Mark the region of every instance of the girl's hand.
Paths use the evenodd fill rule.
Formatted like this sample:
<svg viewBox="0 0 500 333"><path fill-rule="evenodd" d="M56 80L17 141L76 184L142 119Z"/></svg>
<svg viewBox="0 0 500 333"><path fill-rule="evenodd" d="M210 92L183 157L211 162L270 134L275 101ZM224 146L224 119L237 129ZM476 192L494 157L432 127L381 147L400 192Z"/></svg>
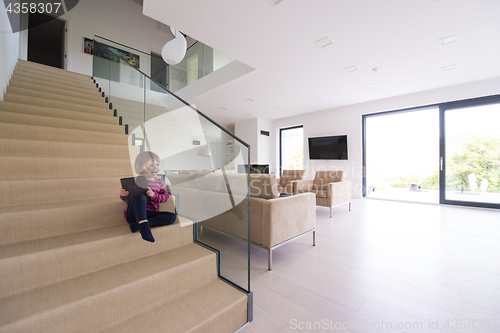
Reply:
<svg viewBox="0 0 500 333"><path fill-rule="evenodd" d="M120 188L120 196L125 197L129 195L129 192L122 188L121 190Z"/></svg>
<svg viewBox="0 0 500 333"><path fill-rule="evenodd" d="M146 193L146 194L150 199L153 198L154 194L154 192L150 189L148 189Z"/></svg>

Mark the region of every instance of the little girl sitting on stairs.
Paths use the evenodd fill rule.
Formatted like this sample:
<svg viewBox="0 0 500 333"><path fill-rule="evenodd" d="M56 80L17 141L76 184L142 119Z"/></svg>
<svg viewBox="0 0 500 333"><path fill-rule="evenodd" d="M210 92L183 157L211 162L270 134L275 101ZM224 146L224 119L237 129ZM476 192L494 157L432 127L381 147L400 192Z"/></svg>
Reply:
<svg viewBox="0 0 500 333"><path fill-rule="evenodd" d="M165 185L162 180L155 177L158 173L159 169L160 160L158 156L152 152L147 151L139 154L136 158L134 168L137 173L146 177L149 190L144 194L140 194L135 197L125 209L124 214L125 219L129 224L130 230L134 233L139 230L143 239L150 242L154 242L155 240L151 232L151 227L168 225L174 223L176 219L176 214L169 212L159 212L159 204L167 202L169 195L166 190ZM122 188L120 191L120 198L125 202L125 197L129 195L129 192Z"/></svg>

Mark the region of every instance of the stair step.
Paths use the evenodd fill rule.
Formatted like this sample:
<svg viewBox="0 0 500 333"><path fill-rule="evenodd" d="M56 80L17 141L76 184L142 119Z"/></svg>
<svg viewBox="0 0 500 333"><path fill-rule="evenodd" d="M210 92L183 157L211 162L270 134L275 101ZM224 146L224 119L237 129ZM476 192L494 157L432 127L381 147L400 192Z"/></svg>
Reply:
<svg viewBox="0 0 500 333"><path fill-rule="evenodd" d="M8 86L6 90L9 93L16 94L24 96L35 97L49 100L60 101L70 103L85 105L99 108L103 108L109 111L109 104L105 103L104 97L101 101L96 101L68 96L63 93L55 93L41 92L36 90L32 90L18 87Z"/></svg>
<svg viewBox="0 0 500 333"><path fill-rule="evenodd" d="M99 89L95 85L90 88L86 88L82 89L73 87L69 87L61 83L44 82L44 80L40 80L26 77L22 77L18 76L19 77L12 77L9 82L9 85L11 82L34 85L46 87L53 89L59 90L60 93L64 93L68 91L73 92L80 94L93 96L102 97L102 92L99 92Z"/></svg>
<svg viewBox="0 0 500 333"><path fill-rule="evenodd" d="M113 198L95 199L72 201L66 202L62 205L57 203L7 207L0 207L0 246L5 245L45 238L109 227L124 224L123 211L125 207L125 203L117 197Z"/></svg>
<svg viewBox="0 0 500 333"><path fill-rule="evenodd" d="M118 124L118 120L116 117L115 119L117 123L113 124L106 124L95 122L90 122L78 120L56 118L54 117L48 117L35 115L23 114L11 112L0 111L0 122L7 123L37 126L79 130L123 134L125 131L124 127Z"/></svg>
<svg viewBox="0 0 500 333"><path fill-rule="evenodd" d="M151 332L178 333L235 332L247 322L247 304L248 300L246 295L220 280L214 280L200 287L169 301L162 305L135 316L120 324L101 331L108 333L129 333L142 332L146 329Z"/></svg>
<svg viewBox="0 0 500 333"><path fill-rule="evenodd" d="M8 297L72 279L135 260L193 243L193 227L182 227L177 223L167 226L152 228L152 232L155 238L155 243L144 241L139 232L131 233L127 224L124 221L123 225L110 227L101 229L7 245L0 247L0 297ZM171 281L165 281L166 285ZM3 299L0 304L4 304Z"/></svg>
<svg viewBox="0 0 500 333"><path fill-rule="evenodd" d="M59 101L50 100L41 98L24 96L10 93L4 93L4 101L9 102L24 104L58 109L69 110L91 113L92 114L108 115L109 113L106 108L100 108L78 104L70 103Z"/></svg>
<svg viewBox="0 0 500 333"><path fill-rule="evenodd" d="M89 76L84 74L73 72L58 68L46 65L19 59L17 65L18 66L24 68L30 68L35 69L38 71L45 71L53 73L57 73L59 75L73 77L77 77L92 78Z"/></svg>
<svg viewBox="0 0 500 333"><path fill-rule="evenodd" d="M58 95L64 94L65 96L72 97L89 100L97 102L105 102L105 98L102 97L102 93L99 93L97 89L91 93L87 94L75 92L71 90L65 90L43 86L36 84L28 83L21 80L11 79L9 85L10 87L14 87L49 93L56 94L60 94Z"/></svg>
<svg viewBox="0 0 500 333"><path fill-rule="evenodd" d="M20 74L26 76L36 75L40 76L53 78L59 80L81 84L93 84L92 78L88 76L84 76L62 75L58 72L46 71L41 71L37 69L33 68L26 67L20 66L16 66L12 74Z"/></svg>
<svg viewBox="0 0 500 333"><path fill-rule="evenodd" d="M81 178L90 178L95 176L104 177L117 177L129 174L133 174L131 164L129 159L109 159L53 158L13 157L3 156L0 165L0 180L18 180L41 179Z"/></svg>
<svg viewBox="0 0 500 333"><path fill-rule="evenodd" d="M0 123L0 138L4 138L28 140L55 141L66 142L94 143L97 144L105 142L107 144L119 144L126 145L128 144L129 136L124 134L120 134L101 132L79 130L28 125L14 124Z"/></svg>
<svg viewBox="0 0 500 333"><path fill-rule="evenodd" d="M30 331L30 327L36 327L39 332L96 332L104 326L118 322L124 317L128 317L154 307L176 296L183 290L192 290L216 279L216 257L214 253L198 245L190 244L119 265L66 281L21 294L2 299L0 305L2 316L0 323L4 324L0 331L12 331L25 332Z"/></svg>
<svg viewBox="0 0 500 333"><path fill-rule="evenodd" d="M32 157L73 158L89 158L112 159L125 159L129 158L129 148L125 145L113 145L89 143L60 142L50 141L28 140L21 140L5 138L0 138L0 156Z"/></svg>
<svg viewBox="0 0 500 333"><path fill-rule="evenodd" d="M117 125L119 121L118 118L113 116L113 110L107 110L103 115L99 114L93 114L69 110L56 109L47 107L43 107L31 105L8 102L0 101L0 111L4 111L17 113L31 115L50 117L56 118L77 120L81 121L101 123Z"/></svg>
<svg viewBox="0 0 500 333"><path fill-rule="evenodd" d="M12 180L0 180L0 207L15 206L29 204L38 204L59 202L63 205L65 201L71 201L77 198L83 200L105 198L116 198L121 187L119 178L128 177L132 176L131 173L113 177L76 178L54 179L34 179Z"/></svg>
<svg viewBox="0 0 500 333"><path fill-rule="evenodd" d="M54 76L49 74L47 75L42 72L37 72L39 71L29 73L25 71L19 70L14 70L12 77L24 77L37 80L59 84L62 84L68 87L72 87L80 89L85 89L94 87L95 85L90 78L85 82L81 81L75 81L70 79L66 79L63 77Z"/></svg>

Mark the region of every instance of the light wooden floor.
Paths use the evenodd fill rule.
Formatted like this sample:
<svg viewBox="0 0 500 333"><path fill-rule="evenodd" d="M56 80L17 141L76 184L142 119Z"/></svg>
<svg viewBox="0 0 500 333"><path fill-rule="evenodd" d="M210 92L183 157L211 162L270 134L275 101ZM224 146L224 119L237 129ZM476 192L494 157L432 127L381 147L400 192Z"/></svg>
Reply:
<svg viewBox="0 0 500 333"><path fill-rule="evenodd" d="M317 207L317 221L316 246L312 247L312 236L307 235L273 251L273 271L267 271L267 252L255 246L251 247L251 289L254 293L254 321L241 332L248 333L291 332L500 332L500 228L500 211L481 209L406 203L365 199L353 201L351 213L346 206L334 207L333 219L329 219L329 208ZM343 325L344 329L336 329L334 325ZM308 325L316 325L316 329L308 329ZM490 329L484 328L489 323Z"/></svg>

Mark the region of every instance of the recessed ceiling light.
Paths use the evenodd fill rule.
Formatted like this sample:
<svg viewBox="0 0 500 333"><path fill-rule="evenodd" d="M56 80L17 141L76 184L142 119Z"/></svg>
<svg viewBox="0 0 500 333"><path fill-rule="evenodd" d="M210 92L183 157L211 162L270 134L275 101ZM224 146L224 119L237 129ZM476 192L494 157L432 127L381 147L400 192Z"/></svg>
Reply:
<svg viewBox="0 0 500 333"><path fill-rule="evenodd" d="M281 110L281 108L279 107L274 107L271 109L276 110Z"/></svg>
<svg viewBox="0 0 500 333"><path fill-rule="evenodd" d="M353 72L358 70L359 69L355 66L351 66L343 69L347 72Z"/></svg>
<svg viewBox="0 0 500 333"><path fill-rule="evenodd" d="M219 110L227 110L227 108L225 107L219 107Z"/></svg>
<svg viewBox="0 0 500 333"><path fill-rule="evenodd" d="M373 88L376 86L373 84L368 84L370 85L365 85L364 88L369 89Z"/></svg>
<svg viewBox="0 0 500 333"><path fill-rule="evenodd" d="M454 65L452 65L446 66L441 68L442 71L446 71L455 69L456 67L455 63Z"/></svg>
<svg viewBox="0 0 500 333"><path fill-rule="evenodd" d="M333 41L327 36L315 42L315 43L318 47L323 48L332 44L333 44Z"/></svg>
<svg viewBox="0 0 500 333"><path fill-rule="evenodd" d="M282 2L284 0L268 0L272 5L276 5Z"/></svg>
<svg viewBox="0 0 500 333"><path fill-rule="evenodd" d="M250 102L254 102L256 100L252 98L247 98L246 101Z"/></svg>
<svg viewBox="0 0 500 333"><path fill-rule="evenodd" d="M438 44L442 46L445 45L452 43L457 41L457 35L451 35L453 36L446 37L438 40Z"/></svg>
<svg viewBox="0 0 500 333"><path fill-rule="evenodd" d="M250 114L246 114L246 116L252 117L254 115Z"/></svg>

